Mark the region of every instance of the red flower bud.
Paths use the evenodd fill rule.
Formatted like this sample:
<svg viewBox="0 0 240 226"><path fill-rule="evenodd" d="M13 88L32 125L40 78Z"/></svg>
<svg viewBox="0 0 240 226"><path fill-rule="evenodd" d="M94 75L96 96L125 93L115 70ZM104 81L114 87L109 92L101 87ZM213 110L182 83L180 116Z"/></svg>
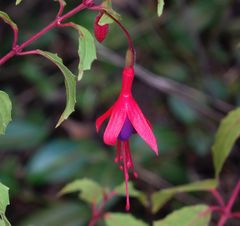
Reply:
<svg viewBox="0 0 240 226"><path fill-rule="evenodd" d="M106 24L102 26L103 25L99 25L99 22L101 18L103 15L103 13L99 13L101 14L97 15L94 23L94 30L95 36L98 41L99 42L101 43L106 37L106 36L108 32L109 26L110 25Z"/></svg>

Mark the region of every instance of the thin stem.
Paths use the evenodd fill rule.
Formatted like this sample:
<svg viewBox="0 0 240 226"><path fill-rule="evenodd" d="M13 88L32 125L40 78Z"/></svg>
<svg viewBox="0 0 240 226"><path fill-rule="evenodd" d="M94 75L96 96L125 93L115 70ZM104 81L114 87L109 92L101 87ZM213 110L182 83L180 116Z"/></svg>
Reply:
<svg viewBox="0 0 240 226"><path fill-rule="evenodd" d="M89 226L94 226L96 223L98 219L98 215L99 215L98 211L96 207L96 206L95 202L92 206L92 218L89 223Z"/></svg>
<svg viewBox="0 0 240 226"><path fill-rule="evenodd" d="M59 24L56 26L60 27L64 27L62 28L67 27L71 27L75 29L77 29L76 23L75 25L73 22L67 22L69 23Z"/></svg>
<svg viewBox="0 0 240 226"><path fill-rule="evenodd" d="M21 45L18 47L22 49L24 48L34 41L47 32L55 27L59 26L61 23L61 22L77 13L78 12L82 10L87 7L83 4L80 4L79 6L72 10L67 13L61 17L57 18L51 23L33 36Z"/></svg>
<svg viewBox="0 0 240 226"><path fill-rule="evenodd" d="M239 181L236 186L226 206L224 210L224 212L222 216L219 221L218 225L216 226L224 226L227 220L233 216L233 214L231 214L231 210L233 206L240 191L240 181ZM238 214L237 216L239 216ZM236 217L236 214L235 215Z"/></svg>
<svg viewBox="0 0 240 226"><path fill-rule="evenodd" d="M220 207L216 206L210 206L207 210L206 212L210 212L208 211L213 212L218 212L223 213L224 211L224 209Z"/></svg>
<svg viewBox="0 0 240 226"><path fill-rule="evenodd" d="M0 65L2 65L14 56L16 55L16 54L15 50L11 50L11 51L6 54L6 55L1 58L0 59Z"/></svg>
<svg viewBox="0 0 240 226"><path fill-rule="evenodd" d="M130 66L134 66L135 60L135 53L133 41L127 29L114 17L106 11L105 12L106 14L115 21L117 25L121 28L127 38L128 42L129 48L132 54L131 55L131 61Z"/></svg>
<svg viewBox="0 0 240 226"><path fill-rule="evenodd" d="M194 226L199 219L205 217L206 215L215 211L220 212L222 212L222 209L220 207L216 206L210 206L210 207L203 211L198 214L196 218L192 219L194 220L188 225L190 226Z"/></svg>
<svg viewBox="0 0 240 226"><path fill-rule="evenodd" d="M65 4L64 0L59 0L59 10L57 16L58 17L60 17L62 15L65 5Z"/></svg>
<svg viewBox="0 0 240 226"><path fill-rule="evenodd" d="M32 50L30 51L26 51L18 53L17 55L21 56L28 55L34 55L39 54L38 50Z"/></svg>
<svg viewBox="0 0 240 226"><path fill-rule="evenodd" d="M126 210L129 211L130 207L129 193L128 184L129 177L128 173L127 160L127 153L126 153L127 151L125 146L124 144L123 157L123 162L124 172L125 182L126 198Z"/></svg>
<svg viewBox="0 0 240 226"><path fill-rule="evenodd" d="M40 37L55 27L58 27L61 23L63 21L68 18L69 18L77 13L82 10L86 8L85 4L82 3L75 8L64 15L60 17L58 17L52 22L40 31L34 35L26 41L19 46L15 46L11 51L1 58L0 59L0 65L2 65L14 56L16 55L20 55L20 52L22 52L22 50ZM17 41L17 37L15 34L15 38ZM15 40L14 42L16 42Z"/></svg>
<svg viewBox="0 0 240 226"><path fill-rule="evenodd" d="M22 50L27 46L31 44L32 42L36 40L41 36L46 33L50 30L55 27L57 23L57 19L56 19L40 31L34 35L26 41L19 46L19 50L21 51Z"/></svg>
<svg viewBox="0 0 240 226"><path fill-rule="evenodd" d="M14 37L13 38L12 49L14 49L16 47L18 39L18 27L14 24L10 23L6 23L9 25L13 32Z"/></svg>
<svg viewBox="0 0 240 226"><path fill-rule="evenodd" d="M59 22L60 23L66 19L71 17L80 11L88 7L84 4L82 2L80 5L75 8L59 18L58 20Z"/></svg>
<svg viewBox="0 0 240 226"><path fill-rule="evenodd" d="M232 213L231 216L233 218L240 218L240 212L235 212L237 213Z"/></svg>
<svg viewBox="0 0 240 226"><path fill-rule="evenodd" d="M99 11L104 11L104 13L108 15L111 19L115 21L115 22L121 29L124 33L128 41L129 50L130 50L132 54L131 55L131 59L130 66L134 66L135 60L135 51L133 41L130 34L127 29L123 26L121 22L109 13L102 7L96 6L92 6L94 7L90 7L89 9Z"/></svg>
<svg viewBox="0 0 240 226"><path fill-rule="evenodd" d="M97 220L98 219L94 218L92 219L91 219L88 225L89 226L95 226L95 225L97 221Z"/></svg>
<svg viewBox="0 0 240 226"><path fill-rule="evenodd" d="M224 201L221 196L219 192L215 189L211 189L210 191L214 197L215 197L217 201L221 206L222 207L226 206L225 205Z"/></svg>
<svg viewBox="0 0 240 226"><path fill-rule="evenodd" d="M128 156L130 163L131 168L132 168L133 175L135 178L139 178L138 177L137 171L136 173L135 170L134 163L133 162L131 153L130 148L129 142L126 142L125 145L125 149L127 150Z"/></svg>
<svg viewBox="0 0 240 226"><path fill-rule="evenodd" d="M14 37L13 44L12 45L12 49L16 47L17 46L18 38L18 29L16 29L16 28L11 26L13 31Z"/></svg>
<svg viewBox="0 0 240 226"><path fill-rule="evenodd" d="M236 186L230 198L228 203L227 204L226 208L228 212L230 212L234 203L235 202L238 195L240 191L240 181L239 181Z"/></svg>
<svg viewBox="0 0 240 226"><path fill-rule="evenodd" d="M99 208L98 209L96 204L93 204L92 207L92 218L89 223L88 226L95 226L96 223L103 214L104 213L103 211L105 207L107 202L113 198L116 194L115 191L110 192L108 195L105 195L101 203L100 204Z"/></svg>
<svg viewBox="0 0 240 226"><path fill-rule="evenodd" d="M220 219L220 220L217 225L218 226L224 226L228 219L229 218L225 215L223 215Z"/></svg>

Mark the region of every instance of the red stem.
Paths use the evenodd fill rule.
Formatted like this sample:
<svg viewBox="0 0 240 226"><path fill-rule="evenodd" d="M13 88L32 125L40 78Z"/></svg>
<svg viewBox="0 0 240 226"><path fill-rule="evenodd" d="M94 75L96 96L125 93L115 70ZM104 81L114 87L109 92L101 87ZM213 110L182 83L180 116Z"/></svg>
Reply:
<svg viewBox="0 0 240 226"><path fill-rule="evenodd" d="M228 203L227 204L226 209L229 213L230 212L234 203L235 202L238 195L240 191L240 181L239 181L236 186L230 198Z"/></svg>
<svg viewBox="0 0 240 226"><path fill-rule="evenodd" d="M14 37L13 38L12 49L14 49L16 47L18 39L18 30L17 26L14 25L10 23L7 23L11 28L13 32Z"/></svg>
<svg viewBox="0 0 240 226"><path fill-rule="evenodd" d="M88 226L94 226L95 225L97 221L99 216L97 215L99 215L98 211L96 207L96 206L95 202L92 206L92 216L93 216L91 220L90 221Z"/></svg>
<svg viewBox="0 0 240 226"><path fill-rule="evenodd" d="M96 223L103 214L103 211L105 207L107 202L110 200L115 196L115 192L113 191L108 194L109 195L104 196L103 200L100 205L98 209L96 206L96 204L93 204L92 207L92 218L89 223L88 226L95 226Z"/></svg>
<svg viewBox="0 0 240 226"><path fill-rule="evenodd" d="M12 46L12 49L16 47L17 46L18 38L18 29L16 29L16 28L11 26L14 34L14 38Z"/></svg>
<svg viewBox="0 0 240 226"><path fill-rule="evenodd" d="M221 206L221 207L225 207L225 205L224 201L221 196L219 192L215 189L214 189L210 190L210 191L214 197L215 197L217 201Z"/></svg>
<svg viewBox="0 0 240 226"><path fill-rule="evenodd" d="M131 66L134 66L135 60L135 54L134 45L131 37L128 31L117 19L107 12L105 11L106 14L115 21L117 25L121 28L127 38L130 51L131 51L132 55L131 58L132 56L131 62Z"/></svg>
<svg viewBox="0 0 240 226"><path fill-rule="evenodd" d="M32 50L30 51L26 51L18 53L18 55L25 56L23 55L28 55L39 54L38 50Z"/></svg>
<svg viewBox="0 0 240 226"><path fill-rule="evenodd" d="M11 58L16 55L16 54L15 50L11 50L11 51L6 54L6 55L1 58L0 59L0 65L2 65Z"/></svg>
<svg viewBox="0 0 240 226"><path fill-rule="evenodd" d="M92 6L94 7L90 7L89 9L99 11L104 11L104 13L108 15L111 19L115 21L115 22L121 29L124 33L128 41L128 45L130 50L132 54L131 55L131 61L130 66L134 66L135 60L135 51L133 41L130 34L129 34L128 30L124 27L120 21L106 11L103 7L99 6Z"/></svg>
<svg viewBox="0 0 240 226"><path fill-rule="evenodd" d="M60 5L59 10L57 16L58 17L60 17L62 15L65 5L63 0L59 0L59 7Z"/></svg>
<svg viewBox="0 0 240 226"><path fill-rule="evenodd" d="M229 218L225 215L222 215L222 216L219 221L217 226L224 226L226 222L228 219Z"/></svg>
<svg viewBox="0 0 240 226"><path fill-rule="evenodd" d="M240 218L240 212L235 212L237 213L232 213L231 216L233 218Z"/></svg>
<svg viewBox="0 0 240 226"><path fill-rule="evenodd" d="M240 191L240 181L239 181L236 186L226 206L224 210L224 212L222 216L219 221L218 226L224 226L226 222L229 218L233 217L233 214L231 212L233 205L235 202L238 195ZM234 214L235 216L237 215L235 214ZM238 214L237 216L239 216Z"/></svg>
<svg viewBox="0 0 240 226"><path fill-rule="evenodd" d="M21 55L22 50L40 37L55 27L58 27L61 23L63 21L68 18L69 18L87 7L85 4L82 3L75 8L64 15L60 17L58 17L52 22L40 31L34 35L26 41L19 46L15 46L11 51L1 58L0 59L0 65L2 65L14 56L17 55ZM17 36L15 36L16 41L17 40ZM60 13L61 11L63 9L60 9Z"/></svg>

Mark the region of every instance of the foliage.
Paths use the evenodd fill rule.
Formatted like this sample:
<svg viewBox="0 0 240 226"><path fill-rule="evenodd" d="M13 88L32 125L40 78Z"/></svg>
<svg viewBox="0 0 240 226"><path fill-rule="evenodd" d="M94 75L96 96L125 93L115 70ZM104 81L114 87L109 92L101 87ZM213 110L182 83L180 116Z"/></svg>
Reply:
<svg viewBox="0 0 240 226"><path fill-rule="evenodd" d="M0 184L0 198L1 196L0 203L0 225L5 226L11 226L11 225L5 215L6 209L9 204L10 204L9 201L9 192L8 194L9 189L4 185L1 182Z"/></svg>
<svg viewBox="0 0 240 226"><path fill-rule="evenodd" d="M230 153L234 144L239 137L240 133L239 121L240 119L240 110L239 108L235 110L230 112L229 113L222 121L216 134L216 136L214 144L212 148L214 164L215 169L216 177L218 177L222 169L223 165Z"/></svg>
<svg viewBox="0 0 240 226"><path fill-rule="evenodd" d="M0 135L4 134L7 126L8 124L11 120L11 112L12 106L11 101L9 97L5 92L1 91L0 92L0 100L1 104L0 115Z"/></svg>
<svg viewBox="0 0 240 226"><path fill-rule="evenodd" d="M154 223L154 226L172 226L176 225L176 221L179 226L188 226L192 225L201 226L208 226L211 216L210 212L208 212L208 206L204 205L197 205L195 206L191 206L185 207L170 214L162 220L158 221Z"/></svg>
<svg viewBox="0 0 240 226"><path fill-rule="evenodd" d="M6 23L8 24L15 29L18 29L16 24L15 21L14 23L12 19L11 21L11 19L8 15L8 14L2 11L0 11L0 18L2 18L5 22Z"/></svg>
<svg viewBox="0 0 240 226"><path fill-rule="evenodd" d="M157 192L153 193L151 197L153 205L152 208L153 213L155 213L168 201L172 198L175 194L183 192L190 192L203 191L207 191L216 188L217 184L216 180L212 179L213 180L200 181L186 185L176 186L173 188L163 189Z"/></svg>
<svg viewBox="0 0 240 226"><path fill-rule="evenodd" d="M74 111L76 100L76 76L72 74L70 70L63 64L62 59L57 56L57 54L54 54L49 52L38 50L38 54L39 54L45 57L51 61L59 67L63 74L65 79L66 93L67 103L65 109L60 118L56 126L57 127L66 119L68 118L70 114Z"/></svg>
<svg viewBox="0 0 240 226"><path fill-rule="evenodd" d="M164 3L165 5L164 0L158 0L158 5L157 10L158 16L161 16L163 12L164 5Z"/></svg>
<svg viewBox="0 0 240 226"><path fill-rule="evenodd" d="M137 226L135 225L142 226L146 226L147 224L142 222L142 221L136 219L132 216L128 214L121 214L117 213L113 214L112 213L110 214L106 214L105 217L105 221L107 226L111 226L116 225L122 226L126 225L126 221L129 226Z"/></svg>
<svg viewBox="0 0 240 226"><path fill-rule="evenodd" d="M16 5L20 4L22 1L23 0L16 0Z"/></svg>
<svg viewBox="0 0 240 226"><path fill-rule="evenodd" d="M78 192L80 191L79 197L83 200L89 203L98 202L101 198L104 193L104 190L100 185L93 181L88 179L80 179L82 180L77 180L65 186L60 192L61 195L78 191Z"/></svg>

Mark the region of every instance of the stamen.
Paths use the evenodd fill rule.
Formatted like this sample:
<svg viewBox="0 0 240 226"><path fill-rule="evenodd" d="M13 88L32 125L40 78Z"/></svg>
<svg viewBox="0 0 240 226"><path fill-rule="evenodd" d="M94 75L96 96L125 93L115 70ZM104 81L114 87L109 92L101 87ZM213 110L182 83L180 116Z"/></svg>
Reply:
<svg viewBox="0 0 240 226"><path fill-rule="evenodd" d="M128 161L127 150L125 149L126 145L124 144L126 144L124 141L123 159L124 171L125 182L126 198L126 211L129 211L130 207L129 195L128 184L129 177L127 163Z"/></svg>
<svg viewBox="0 0 240 226"><path fill-rule="evenodd" d="M134 177L137 178L138 175L137 174L134 170L134 166L130 150L130 146L128 141L124 141L118 140L117 145L116 155L115 159L115 163L118 163L119 165L120 171L121 169L124 173L125 182L126 198L126 210L128 211L130 208L129 191L128 189L129 173L130 168L133 172Z"/></svg>
<svg viewBox="0 0 240 226"><path fill-rule="evenodd" d="M121 151L121 144L122 146L121 141L118 140L117 143L116 158L115 156L114 162L117 163L120 161Z"/></svg>
<svg viewBox="0 0 240 226"><path fill-rule="evenodd" d="M133 172L134 177L137 178L138 176L134 169L134 166L130 150L130 147L129 142L124 142L125 148L127 155L128 160L127 165L128 163L128 169L129 169L131 168Z"/></svg>

